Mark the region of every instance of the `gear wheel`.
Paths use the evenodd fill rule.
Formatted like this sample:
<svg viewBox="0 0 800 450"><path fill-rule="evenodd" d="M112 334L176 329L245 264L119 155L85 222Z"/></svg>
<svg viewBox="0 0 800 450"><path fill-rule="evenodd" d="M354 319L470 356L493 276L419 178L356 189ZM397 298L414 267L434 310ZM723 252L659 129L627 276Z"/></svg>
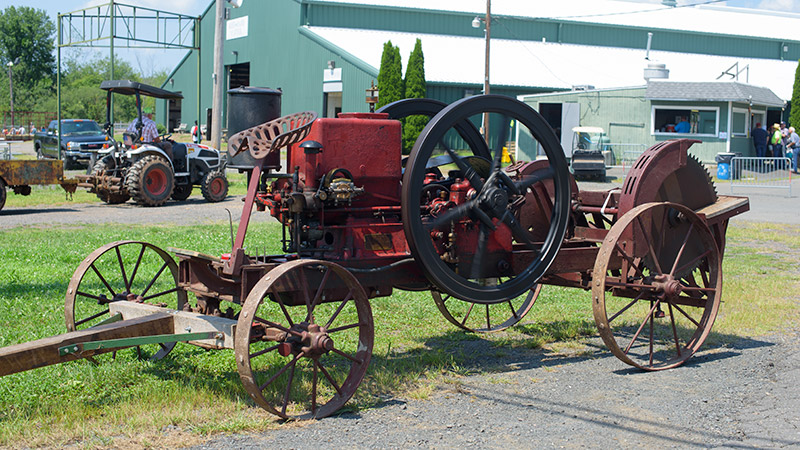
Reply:
<svg viewBox="0 0 800 450"><path fill-rule="evenodd" d="M696 157L689 154L686 165L670 174L663 182L657 193L656 198L652 201L665 201L682 204L694 210L699 209L717 202L717 194L715 186L708 171Z"/></svg>
<svg viewBox="0 0 800 450"><path fill-rule="evenodd" d="M683 205L694 211L717 202L717 193L709 173L696 157L688 153L688 148L696 141L684 140L677 140L662 143L648 149L635 164L626 179L620 204L620 215L634 207L649 202L670 202ZM644 266L651 270L669 272L681 247L684 247L675 275L678 278L690 274L697 266L695 260L707 250L699 240L690 237L684 246L684 241L689 233L690 224L677 210L670 209L653 217L651 221L641 224L650 243L638 238L635 243L639 248L635 253L641 256ZM678 167L675 171L664 173L664 167ZM648 245L652 245L656 260L651 256ZM642 230L636 226L637 234Z"/></svg>

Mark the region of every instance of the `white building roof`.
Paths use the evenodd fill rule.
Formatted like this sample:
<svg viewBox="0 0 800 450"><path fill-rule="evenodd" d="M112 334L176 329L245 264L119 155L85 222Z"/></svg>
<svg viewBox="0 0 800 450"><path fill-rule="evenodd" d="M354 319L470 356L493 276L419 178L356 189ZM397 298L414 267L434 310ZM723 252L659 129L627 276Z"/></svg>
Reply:
<svg viewBox="0 0 800 450"><path fill-rule="evenodd" d="M761 37L773 39L800 40L799 14L711 5L703 5L672 8L656 3L646 3L612 0L576 0L542 1L492 0L492 14L530 18L550 18L572 21L642 27L655 30L666 29ZM316 0L322 2L360 4L405 8L452 11L480 15L484 15L486 10L486 0L433 1L429 0ZM653 40L659 39L657 32Z"/></svg>
<svg viewBox="0 0 800 450"><path fill-rule="evenodd" d="M640 86L644 85L643 71L648 63L664 63L669 71L669 80L692 82L715 81L722 73L738 63L740 82L769 88L783 99L790 99L798 62L657 51L650 51L650 61L645 60L645 50L552 43L548 42L491 39L490 81L494 85L558 88L570 88L577 85L590 85L600 89L624 86ZM404 67L417 39L421 38L425 61L426 80L434 82L468 83L483 85L485 39L454 36L323 27L309 27L310 31L337 46L342 48L378 70L384 43L388 41L399 47ZM733 77L725 75L718 81L733 81Z"/></svg>

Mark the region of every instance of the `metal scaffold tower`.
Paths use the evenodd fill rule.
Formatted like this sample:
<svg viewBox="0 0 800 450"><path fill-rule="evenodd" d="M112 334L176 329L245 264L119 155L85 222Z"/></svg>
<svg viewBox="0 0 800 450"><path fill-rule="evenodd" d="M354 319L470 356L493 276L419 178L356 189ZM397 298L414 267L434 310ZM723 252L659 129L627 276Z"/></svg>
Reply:
<svg viewBox="0 0 800 450"><path fill-rule="evenodd" d="M76 47L109 48L111 71L111 79L115 79L115 48L142 49L183 49L197 51L197 118L200 119L200 84L199 80L200 66L200 18L166 11L120 3L112 0L108 3L58 15L57 74L57 100L59 135L61 131L61 48ZM111 98L111 121L113 124L113 96Z"/></svg>

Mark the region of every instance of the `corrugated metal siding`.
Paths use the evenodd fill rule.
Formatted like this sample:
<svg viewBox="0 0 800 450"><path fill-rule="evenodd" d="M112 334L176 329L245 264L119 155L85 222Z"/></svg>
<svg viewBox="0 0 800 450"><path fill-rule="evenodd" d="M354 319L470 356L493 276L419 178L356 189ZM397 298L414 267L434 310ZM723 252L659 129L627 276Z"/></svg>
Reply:
<svg viewBox="0 0 800 450"><path fill-rule="evenodd" d="M482 29L475 29L471 27L471 22L474 16L466 14L425 10L404 9L348 4L311 4L307 6L307 15L304 19L304 25L386 30L456 35L479 36L483 34Z"/></svg>
<svg viewBox="0 0 800 450"><path fill-rule="evenodd" d="M328 60L334 60L343 73L343 111L366 111L365 92L374 77L325 48L298 33L301 5L292 0L282 0L268 3L245 2L241 8L231 10L231 19L249 16L248 37L225 41L224 54L224 65L250 62L250 85L283 89L282 112L286 114L306 110L321 111L323 103L322 76ZM201 77L201 124L206 122L206 108L212 107L212 81L210 75L213 71L213 53L214 19L212 11L201 20ZM173 74L174 83L171 88L184 94L182 105L181 122L194 123L197 109L196 97L197 67L196 54L192 54Z"/></svg>
<svg viewBox="0 0 800 450"><path fill-rule="evenodd" d="M492 37L497 39L538 40L571 44L607 46L640 49L646 48L647 32L654 32L652 49L678 52L793 60L800 58L800 41L791 41L787 52L783 52L783 41L737 35L735 28L727 35L612 25L549 19L536 19L502 16L493 16ZM362 5L326 3L305 4L308 10L303 23L315 26L374 29L465 36L482 36L482 29L471 28L472 15L468 14Z"/></svg>

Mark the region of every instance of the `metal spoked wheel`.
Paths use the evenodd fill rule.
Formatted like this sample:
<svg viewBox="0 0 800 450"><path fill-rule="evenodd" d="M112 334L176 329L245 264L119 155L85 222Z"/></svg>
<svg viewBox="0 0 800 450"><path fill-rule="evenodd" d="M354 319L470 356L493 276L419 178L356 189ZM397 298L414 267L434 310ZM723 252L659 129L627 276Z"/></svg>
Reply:
<svg viewBox="0 0 800 450"><path fill-rule="evenodd" d="M137 241L119 241L107 244L97 249L83 260L71 278L65 299L65 318L68 331L83 330L100 324L110 318L109 303L124 301L143 302L181 311L187 300L187 293L178 287L178 268L173 258L163 250L149 243ZM161 359L171 351L175 343L138 346L137 351L141 358Z"/></svg>
<svg viewBox="0 0 800 450"><path fill-rule="evenodd" d="M502 331L515 325L523 319L531 309L541 291L542 286L538 283L526 295L500 303L477 305L471 302L459 300L447 294L443 295L437 291L430 291L437 307L444 317L451 323L457 327L468 332L483 333Z"/></svg>
<svg viewBox="0 0 800 450"><path fill-rule="evenodd" d="M563 239L569 218L570 182L567 164L556 136L542 116L525 104L509 97L494 95L468 97L449 105L433 117L417 139L404 174L402 189L402 215L406 237L413 254L437 289L454 297L477 303L502 303L526 293L540 279L554 259ZM554 199L541 230L526 230L518 220L530 187L546 179L553 180ZM488 139L491 157L484 171L468 160L468 155L475 154L454 132L457 125L480 119L488 115L490 134ZM533 174L512 179L503 168L503 149L513 143L521 151L533 156L542 151L548 167ZM439 184L446 194L436 191L432 197L429 190ZM431 160L438 161L434 171Z"/></svg>
<svg viewBox="0 0 800 450"><path fill-rule="evenodd" d="M334 263L315 260L296 260L281 265L264 275L247 297L239 316L235 341L235 350L237 366L244 387L257 404L270 412L283 418L305 419L326 417L341 408L353 395L364 377L371 357L374 335L371 309L366 294L354 276L344 268Z"/></svg>
<svg viewBox="0 0 800 450"><path fill-rule="evenodd" d="M6 202L7 195L6 186L4 180L0 178L0 209L1 211Z"/></svg>
<svg viewBox="0 0 800 450"><path fill-rule="evenodd" d="M640 205L622 216L609 232L598 255L593 272L592 293L594 317L601 337L613 354L626 363L645 370L662 370L680 365L692 356L701 346L710 332L719 308L722 286L721 257L712 234L703 220L690 209L678 204L665 202Z"/></svg>

